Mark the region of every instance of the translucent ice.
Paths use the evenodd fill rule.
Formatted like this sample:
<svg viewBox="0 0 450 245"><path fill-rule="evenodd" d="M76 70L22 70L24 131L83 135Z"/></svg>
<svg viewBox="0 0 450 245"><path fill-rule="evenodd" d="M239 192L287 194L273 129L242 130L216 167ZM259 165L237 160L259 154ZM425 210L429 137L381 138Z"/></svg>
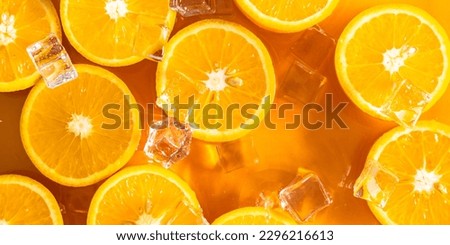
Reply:
<svg viewBox="0 0 450 245"><path fill-rule="evenodd" d="M188 17L198 15L208 14L212 14L215 13L216 9L216 0L171 0L170 5L171 8L175 10L179 13L184 17Z"/></svg>
<svg viewBox="0 0 450 245"><path fill-rule="evenodd" d="M382 167L378 162L373 160L370 160L366 162L364 169L356 181L353 189L354 193L354 196L371 202L377 205L382 208L385 206L389 198L394 191L396 186L399 182L399 178L388 170L382 168Z"/></svg>
<svg viewBox="0 0 450 245"><path fill-rule="evenodd" d="M330 61L331 55L335 47L336 43L335 39L326 33L323 29L318 26L314 26L309 28L303 32L300 39L291 47L291 51L296 57L299 60L308 66L313 70L318 70L325 64Z"/></svg>
<svg viewBox="0 0 450 245"><path fill-rule="evenodd" d="M169 168L174 163L184 158L189 154L192 137L192 131L188 124L181 123L175 119L170 117L160 121L156 121L150 126L148 139L145 145L144 150L148 157L164 166L165 168Z"/></svg>
<svg viewBox="0 0 450 245"><path fill-rule="evenodd" d="M217 146L217 151L220 159L219 164L223 167L226 172L231 172L253 164L259 164L259 157L257 152L255 148L253 137L247 136L238 140L229 142L222 143Z"/></svg>
<svg viewBox="0 0 450 245"><path fill-rule="evenodd" d="M51 34L45 38L27 47L27 51L33 62L36 68L42 76L46 84L50 88L54 88L68 82L73 80L79 76L72 63L68 54L55 34Z"/></svg>
<svg viewBox="0 0 450 245"><path fill-rule="evenodd" d="M425 107L427 106L431 99L431 95L425 91L419 88L407 80L403 80L398 84L394 88L392 95L385 103L381 108L381 112L399 124L407 127L414 126L420 117Z"/></svg>
<svg viewBox="0 0 450 245"><path fill-rule="evenodd" d="M318 99L320 93L325 86L327 82L327 78L322 75L317 71L313 70L308 66L303 63L298 61L294 61L281 84L278 93L285 97L286 99L290 100L297 101L304 104L314 102Z"/></svg>
<svg viewBox="0 0 450 245"><path fill-rule="evenodd" d="M309 171L300 172L293 181L286 187L280 191L279 196L281 207L289 212L297 222L304 222L309 220L314 215L328 206L332 203L332 198L317 175Z"/></svg>

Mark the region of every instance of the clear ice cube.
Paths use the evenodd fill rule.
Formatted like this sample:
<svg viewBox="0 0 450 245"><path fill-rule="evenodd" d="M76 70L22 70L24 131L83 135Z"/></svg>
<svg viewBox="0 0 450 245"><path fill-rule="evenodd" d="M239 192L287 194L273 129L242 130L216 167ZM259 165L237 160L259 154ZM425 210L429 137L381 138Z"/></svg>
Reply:
<svg viewBox="0 0 450 245"><path fill-rule="evenodd" d="M171 0L170 3L170 7L175 10L179 13L184 17L188 17L192 16L210 14L214 14L216 11L216 0Z"/></svg>
<svg viewBox="0 0 450 245"><path fill-rule="evenodd" d="M303 104L309 103L317 101L327 82L327 78L321 74L317 71L311 69L310 67L299 61L294 61L287 73L279 88L279 93L283 95L287 99L291 101L299 102Z"/></svg>
<svg viewBox="0 0 450 245"><path fill-rule="evenodd" d="M299 173L289 185L280 191L279 196L281 207L290 213L295 220L300 223L307 221L317 213L330 205L333 201L329 193L320 179L315 173L306 170Z"/></svg>
<svg viewBox="0 0 450 245"><path fill-rule="evenodd" d="M149 130L149 134L144 150L147 156L156 162L161 164L163 167L168 168L174 163L180 161L188 155L190 151L190 146L192 139L192 132L190 126L187 124L181 123L175 119L168 117L166 119L152 123Z"/></svg>
<svg viewBox="0 0 450 245"><path fill-rule="evenodd" d="M328 62L331 60L332 54L335 48L336 43L335 39L326 33L323 29L318 26L314 26L309 28L303 32L299 40L291 47L291 51L294 56L299 60L308 66L313 70L318 70Z"/></svg>
<svg viewBox="0 0 450 245"><path fill-rule="evenodd" d="M252 136L246 136L246 137L233 141L229 142L225 142L217 145L217 152L219 156L219 163L227 173L238 170L247 166L250 166L259 163L260 159L255 147L254 140Z"/></svg>
<svg viewBox="0 0 450 245"><path fill-rule="evenodd" d="M368 160L365 165L364 169L356 181L353 189L353 193L355 197L360 198L373 203L380 207L380 208L384 208L389 198L395 190L396 187L399 182L399 178L388 170L384 169L378 161L372 160Z"/></svg>
<svg viewBox="0 0 450 245"><path fill-rule="evenodd" d="M58 38L55 34L51 34L45 38L27 47L27 51L36 68L43 78L46 84L50 88L54 88L68 82L73 80L79 76L72 63L68 54Z"/></svg>
<svg viewBox="0 0 450 245"><path fill-rule="evenodd" d="M427 106L431 99L431 95L427 92L419 88L407 80L403 80L395 87L392 95L385 104L381 107L381 113L382 113L390 118L400 125L408 127L414 126L419 119L425 107Z"/></svg>

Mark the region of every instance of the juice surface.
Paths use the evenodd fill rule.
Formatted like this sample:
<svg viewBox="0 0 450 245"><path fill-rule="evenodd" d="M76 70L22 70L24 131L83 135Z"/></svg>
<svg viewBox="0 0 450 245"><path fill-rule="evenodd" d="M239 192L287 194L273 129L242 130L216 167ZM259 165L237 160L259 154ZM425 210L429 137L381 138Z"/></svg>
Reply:
<svg viewBox="0 0 450 245"><path fill-rule="evenodd" d="M368 151L377 138L397 125L370 117L353 105L341 89L334 70L333 53L321 71L328 81L324 93L332 94L334 106L344 101L349 104L339 113L348 128L343 129L334 124L332 128L323 127L316 130L310 130L301 126L293 130L286 130L285 124L293 121L288 112L284 119L275 111L270 115L271 121L277 125L276 129L270 129L263 125L242 140L253 142L255 152L247 153L257 155L260 162L235 171L227 172L217 164L218 157L215 144L194 140L188 157L171 168L188 182L196 193L204 212L209 223L222 214L238 207L255 205L261 193L273 193L285 186L294 178L299 167L315 171L333 197L333 203L314 217L309 223L316 224L378 224L364 201L353 197L353 183L362 170ZM33 177L51 189L63 208L64 220L66 224L84 224L90 199L98 185L80 188L63 187L47 179L37 171L25 153L20 139L19 122L22 107L30 89L24 91L9 93L0 93L0 174L9 173L16 173ZM259 28L247 19L235 7L232 15L215 15L185 18L178 17L174 32L200 19L211 18L221 18L236 22L246 27L260 37L270 51L275 66L278 82L282 81L293 60L289 48L296 43L303 33L289 34L276 34ZM384 3L408 3L424 9L437 19L442 26L450 33L450 17L447 12L447 1L443 0L426 1L420 0L389 1L385 0L341 0L333 14L319 25L331 36L337 39L345 26L356 14L369 7ZM104 67L121 78L131 89L138 103L152 109L156 99L155 82L156 62L145 60L135 65L119 68ZM450 100L450 89L444 95L421 119L432 119L450 125L450 116L445 109ZM129 164L140 164L147 161L143 150L148 130L144 130L139 149ZM70 55L73 63L91 63L77 53L64 36L63 43ZM274 104L280 105L286 102L279 92ZM323 113L312 113L310 120L325 118ZM160 114L156 109L144 111L144 118L149 118L151 113ZM300 114L302 104L294 104L294 110L289 112ZM325 107L325 95L318 98L318 103ZM53 0L55 7L59 11L59 0Z"/></svg>

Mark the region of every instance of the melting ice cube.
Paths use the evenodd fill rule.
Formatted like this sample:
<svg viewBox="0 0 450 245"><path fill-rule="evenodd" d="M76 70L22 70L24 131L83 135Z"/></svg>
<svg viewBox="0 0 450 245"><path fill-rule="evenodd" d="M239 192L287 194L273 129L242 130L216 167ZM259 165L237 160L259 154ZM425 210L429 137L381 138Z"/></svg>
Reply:
<svg viewBox="0 0 450 245"><path fill-rule="evenodd" d="M189 154L192 137L192 132L189 125L181 123L175 119L170 117L163 120L154 122L150 127L147 143L145 144L144 151L148 157L157 162L162 164L165 168L169 168L174 163L183 159Z"/></svg>
<svg viewBox="0 0 450 245"><path fill-rule="evenodd" d="M301 223L309 220L314 215L328 206L332 203L332 198L317 175L309 171L300 172L289 185L280 191L279 196L281 207L289 212L297 222Z"/></svg>
<svg viewBox="0 0 450 245"><path fill-rule="evenodd" d="M27 47L27 51L39 73L41 74L46 84L50 88L54 88L68 82L73 80L79 76L72 63L68 54L55 34L51 34L45 38Z"/></svg>
<svg viewBox="0 0 450 245"><path fill-rule="evenodd" d="M254 164L258 164L260 160L257 152L255 148L253 137L249 136L234 141L222 143L217 146L217 151L220 159L219 164L223 167L226 172L231 172L245 167Z"/></svg>
<svg viewBox="0 0 450 245"><path fill-rule="evenodd" d="M399 178L388 170L384 169L380 164L380 163L374 160L367 161L363 170L361 174L356 181L353 189L354 193L354 196L371 202L382 208L385 206L391 195L395 190L396 186L399 182Z"/></svg>
<svg viewBox="0 0 450 245"><path fill-rule="evenodd" d="M381 108L381 112L399 124L407 127L414 126L420 117L425 107L427 106L431 99L431 95L427 92L419 88L407 80L403 80L395 87L392 96L385 103Z"/></svg>
<svg viewBox="0 0 450 245"><path fill-rule="evenodd" d="M314 102L317 100L321 92L325 86L327 82L327 78L303 63L298 61L294 61L281 84L278 92L287 99L299 102L303 104Z"/></svg>
<svg viewBox="0 0 450 245"><path fill-rule="evenodd" d="M188 17L198 15L211 14L215 13L216 9L216 0L171 0L170 5L171 8L175 10L179 13L184 17Z"/></svg>

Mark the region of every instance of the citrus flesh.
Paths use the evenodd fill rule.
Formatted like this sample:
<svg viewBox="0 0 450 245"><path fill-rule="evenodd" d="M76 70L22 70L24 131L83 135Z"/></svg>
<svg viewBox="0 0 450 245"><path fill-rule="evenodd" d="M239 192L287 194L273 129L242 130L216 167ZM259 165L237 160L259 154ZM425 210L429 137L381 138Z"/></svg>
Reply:
<svg viewBox="0 0 450 245"><path fill-rule="evenodd" d="M423 10L416 7L403 4L387 4L373 7L362 12L351 21L344 30L340 37L336 48L335 65L340 84L351 100L362 110L372 116L385 120L393 120L408 123L416 120L440 98L445 91L449 81L449 69L450 45L448 37L445 31L435 19Z"/></svg>
<svg viewBox="0 0 450 245"><path fill-rule="evenodd" d="M193 136L202 140L215 142L230 141L240 138L258 126L274 98L276 83L275 73L269 53L258 37L240 25L222 20L211 19L197 22L185 28L174 35L165 47L165 54L162 61L157 67L156 87L158 98L157 104L171 115L176 117L181 121L188 122L195 126Z"/></svg>
<svg viewBox="0 0 450 245"><path fill-rule="evenodd" d="M340 0L308 0L304 1L276 0L269 1L263 0L234 0L239 9L252 21L259 26L274 32L286 33L299 32L313 26L322 21L331 14Z"/></svg>
<svg viewBox="0 0 450 245"><path fill-rule="evenodd" d="M165 42L167 42L175 22L176 12L169 8L169 0L149 1L109 0L101 1L79 0L62 0L60 10L61 19L65 34L72 45L78 52L88 59L95 63L107 66L125 66L134 64L153 54L162 48Z"/></svg>
<svg viewBox="0 0 450 245"><path fill-rule="evenodd" d="M203 224L204 222L201 209L195 194L185 181L184 181L174 173L161 167L153 165L139 165L125 168L104 182L97 191L93 198L89 208L87 224L131 224L142 225L173 224L171 225Z"/></svg>
<svg viewBox="0 0 450 245"><path fill-rule="evenodd" d="M215 225L293 225L297 224L288 214L281 211L268 209L261 207L244 207L229 212L224 214L215 220L212 224Z"/></svg>
<svg viewBox="0 0 450 245"><path fill-rule="evenodd" d="M59 225L63 224L63 221L59 206L55 198L48 189L38 182L28 177L10 174L8 175L0 175L0 224L13 225Z"/></svg>
<svg viewBox="0 0 450 245"><path fill-rule="evenodd" d="M21 120L21 137L25 150L35 166L47 177L60 184L70 186L86 186L97 182L111 175L126 164L137 148L140 137L139 112L135 110L124 111L125 103L135 103L134 98L126 84L113 74L101 68L88 65L74 65L78 73L78 78L55 89L48 89L42 79L31 91L24 105Z"/></svg>
<svg viewBox="0 0 450 245"><path fill-rule="evenodd" d="M450 195L448 191L450 187L450 156L448 152L450 145L450 126L433 121L422 121L412 128L398 127L388 132L378 139L369 152L365 168L369 168L371 164L376 163L376 171L370 171L371 176L361 176L359 181L363 191L374 197L368 204L372 211L380 222L384 224L450 224Z"/></svg>
<svg viewBox="0 0 450 245"><path fill-rule="evenodd" d="M23 0L21 1L2 1L0 8L0 92L11 92L25 89L31 87L39 79L39 75L26 51L28 46L38 41L43 39L51 33L55 34L61 39L61 28L59 24L59 19L55 9L50 0Z"/></svg>

